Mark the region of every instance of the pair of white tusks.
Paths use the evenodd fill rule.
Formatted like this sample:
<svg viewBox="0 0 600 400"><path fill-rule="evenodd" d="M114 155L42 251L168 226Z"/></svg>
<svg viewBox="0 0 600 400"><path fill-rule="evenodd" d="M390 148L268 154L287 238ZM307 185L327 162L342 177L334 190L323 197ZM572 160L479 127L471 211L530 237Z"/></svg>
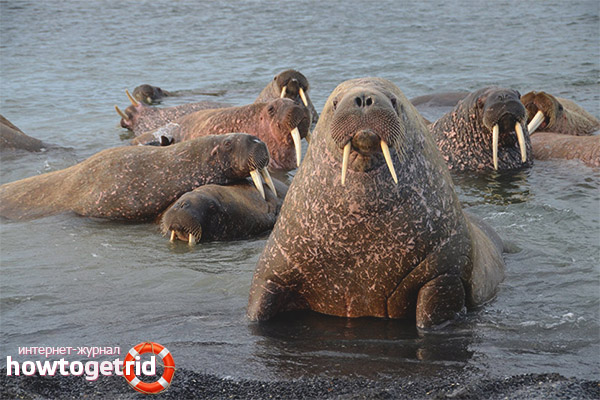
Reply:
<svg viewBox="0 0 600 400"><path fill-rule="evenodd" d="M266 198L263 186L263 178L265 182L274 194L277 197L277 193L274 184L270 175L266 167L261 170L255 170L249 171L254 184L260 193L264 200ZM262 175L262 179L261 178Z"/></svg>
<svg viewBox="0 0 600 400"><path fill-rule="evenodd" d="M125 91L127 96L134 107L137 107L139 104L133 97L129 92L127 89ZM115 106L116 113L117 112L124 120L128 120L129 119L127 115L121 110L119 108L116 104Z"/></svg>
<svg viewBox="0 0 600 400"><path fill-rule="evenodd" d="M544 119L544 115L542 111L538 111L528 125L528 131L530 135L540 126Z"/></svg>
<svg viewBox="0 0 600 400"><path fill-rule="evenodd" d="M515 130L519 144L522 162L526 162L527 158L525 140L523 131L520 122L516 122L515 126ZM498 150L499 128L499 124L494 125L492 133L493 133L493 159L494 169L497 170L498 168Z"/></svg>
<svg viewBox="0 0 600 400"><path fill-rule="evenodd" d="M299 93L305 107L308 107L308 103L304 90L301 88L299 88ZM280 97L283 98L284 98L287 90L287 86L284 86L282 89Z"/></svg>
<svg viewBox="0 0 600 400"><path fill-rule="evenodd" d="M195 245L197 242L196 237L190 233L188 239L188 244L191 246ZM173 242L175 241L176 235L175 230L171 231L170 241Z"/></svg>
<svg viewBox="0 0 600 400"><path fill-rule="evenodd" d="M398 183L396 172L392 161L390 152L388 144L382 140L380 142L381 148L389 170L393 179L396 184ZM348 164L351 147L351 142L348 142L345 146L343 150L342 170L341 179L341 183L344 187L348 168Z"/></svg>

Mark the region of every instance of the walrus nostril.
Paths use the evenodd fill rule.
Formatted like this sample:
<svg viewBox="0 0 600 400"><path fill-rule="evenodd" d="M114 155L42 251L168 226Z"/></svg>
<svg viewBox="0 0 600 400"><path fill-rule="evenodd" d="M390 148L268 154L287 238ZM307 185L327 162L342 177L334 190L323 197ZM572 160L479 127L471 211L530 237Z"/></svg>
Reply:
<svg viewBox="0 0 600 400"><path fill-rule="evenodd" d="M355 99L355 103L358 107L362 107L363 102L361 97L356 97Z"/></svg>
<svg viewBox="0 0 600 400"><path fill-rule="evenodd" d="M365 103L366 106L371 106L373 103L373 99L371 97L367 97L369 98L366 98Z"/></svg>

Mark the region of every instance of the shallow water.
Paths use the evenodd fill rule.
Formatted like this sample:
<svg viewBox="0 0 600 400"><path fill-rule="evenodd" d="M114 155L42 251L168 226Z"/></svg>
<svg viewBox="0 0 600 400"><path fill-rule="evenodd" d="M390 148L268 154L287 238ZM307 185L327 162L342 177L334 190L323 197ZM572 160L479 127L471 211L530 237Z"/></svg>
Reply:
<svg viewBox="0 0 600 400"><path fill-rule="evenodd" d="M466 208L488 221L514 250L506 255L507 275L495 302L469 313L439 333L420 333L409 322L368 319L350 320L303 313L290 315L261 327L245 319L249 282L266 237L245 241L203 244L191 249L183 243L170 244L153 224L127 224L97 221L65 215L23 223L3 221L0 227L0 356L17 356L18 346L121 346L123 352L144 339L160 343L171 349L177 365L223 376L270 379L318 375L384 377L444 373L449 369L496 376L533 372L553 372L590 379L599 377L600 293L600 171L574 162L547 161L519 173L455 176L457 191ZM277 72L290 67L305 73L311 84L311 97L319 112L335 85L349 78L376 75L395 81L408 98L432 92L476 89L493 83L522 91L542 90L574 100L600 117L599 65L600 55L600 7L596 1L548 2L500 2L479 5L470 1L400 3L396 2L277 2L267 6L259 2L178 2L154 1L40 2L0 2L1 113L29 135L72 149L33 154L2 155L0 184L68 166L106 148L125 144L113 105L127 106L124 90L146 82L185 94L163 101L164 106L205 99L249 104ZM198 92L227 90L221 97L200 96Z"/></svg>

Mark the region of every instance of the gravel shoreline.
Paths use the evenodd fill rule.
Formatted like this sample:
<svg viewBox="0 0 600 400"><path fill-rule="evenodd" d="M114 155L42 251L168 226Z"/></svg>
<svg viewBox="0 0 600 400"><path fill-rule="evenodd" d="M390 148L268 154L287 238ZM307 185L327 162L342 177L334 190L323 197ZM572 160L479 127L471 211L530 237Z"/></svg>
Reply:
<svg viewBox="0 0 600 400"><path fill-rule="evenodd" d="M152 399L185 399L189 398L212 399L414 399L572 399L600 399L600 382L566 377L554 373L517 375L503 378L481 378L454 376L439 378L402 377L395 380L372 380L345 378L306 378L297 380L281 381L235 380L179 369L175 375L172 386ZM97 381L89 382L82 377L7 376L5 367L0 372L0 399L138 399L147 396L130 389L122 377L100 377Z"/></svg>

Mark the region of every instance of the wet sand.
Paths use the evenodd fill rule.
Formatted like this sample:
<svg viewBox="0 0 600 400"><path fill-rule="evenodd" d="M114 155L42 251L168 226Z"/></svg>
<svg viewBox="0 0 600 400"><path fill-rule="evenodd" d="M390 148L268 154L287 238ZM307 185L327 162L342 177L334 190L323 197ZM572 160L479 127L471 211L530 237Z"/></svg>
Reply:
<svg viewBox="0 0 600 400"><path fill-rule="evenodd" d="M600 382L565 377L558 374L532 374L518 375L502 378L487 378L458 375L435 379L425 378L374 381L361 379L340 378L328 379L324 378L281 381L232 380L185 370L177 370L171 388L151 398L156 399L297 399L447 399L600 399ZM122 377L100 377L97 381L89 382L83 377L6 376L6 368L0 369L0 399L138 399L146 396L131 389Z"/></svg>

